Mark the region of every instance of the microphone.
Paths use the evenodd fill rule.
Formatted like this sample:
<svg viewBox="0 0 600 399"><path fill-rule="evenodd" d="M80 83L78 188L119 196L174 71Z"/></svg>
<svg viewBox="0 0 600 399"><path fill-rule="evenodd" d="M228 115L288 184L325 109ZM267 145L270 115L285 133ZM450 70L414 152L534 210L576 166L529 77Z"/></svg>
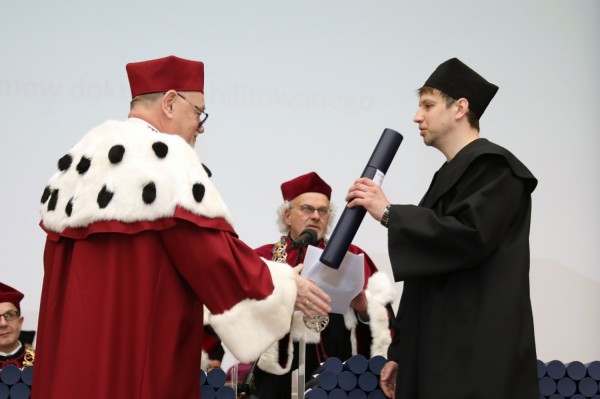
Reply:
<svg viewBox="0 0 600 399"><path fill-rule="evenodd" d="M306 229L302 231L302 232L296 240L292 241L291 245L291 249L298 249L310 245L314 245L318 243L318 237L316 231L311 229Z"/></svg>

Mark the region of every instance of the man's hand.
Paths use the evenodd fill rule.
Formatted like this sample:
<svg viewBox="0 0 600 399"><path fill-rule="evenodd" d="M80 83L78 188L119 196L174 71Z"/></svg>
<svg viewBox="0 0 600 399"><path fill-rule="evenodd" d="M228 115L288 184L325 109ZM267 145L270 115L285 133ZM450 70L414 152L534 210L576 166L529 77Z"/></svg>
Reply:
<svg viewBox="0 0 600 399"><path fill-rule="evenodd" d="M388 361L384 366L381 371L380 376L380 385L384 394L389 398L394 399L395 397L396 382L397 378L398 364L393 361Z"/></svg>
<svg viewBox="0 0 600 399"><path fill-rule="evenodd" d="M313 282L300 276L303 265L300 265L294 268L296 275L297 294L295 306L296 309L301 311L308 317L314 317L313 313L323 316L329 313L331 309L329 305L331 298L320 288Z"/></svg>
<svg viewBox="0 0 600 399"><path fill-rule="evenodd" d="M375 220L380 221L386 206L390 204L381 188L370 179L366 178L358 178L350 188L345 199L348 203L347 206L351 208L358 206L364 207Z"/></svg>

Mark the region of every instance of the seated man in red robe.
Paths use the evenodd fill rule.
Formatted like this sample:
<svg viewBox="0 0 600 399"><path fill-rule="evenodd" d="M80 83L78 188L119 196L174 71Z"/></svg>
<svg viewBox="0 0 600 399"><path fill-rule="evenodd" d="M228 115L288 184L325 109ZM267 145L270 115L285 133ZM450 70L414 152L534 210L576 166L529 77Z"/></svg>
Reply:
<svg viewBox="0 0 600 399"><path fill-rule="evenodd" d="M19 340L23 322L23 317L20 313L20 302L24 296L21 292L11 287L0 282L0 370L7 366L12 365L20 368L33 365L34 355L34 350L30 346L25 344Z"/></svg>
<svg viewBox="0 0 600 399"><path fill-rule="evenodd" d="M295 313L289 333L262 354L255 368L254 382L260 399L278 399L291 396L291 372L298 367L298 342L303 333L307 336L306 357L306 375L310 375L317 367L329 357L336 357L344 361L358 353L368 358L377 355L386 356L391 339L391 330L390 321L393 317L393 311L390 305L395 300L396 292L390 278L384 273L380 272L367 254L357 246L351 245L348 252L364 255L364 271L365 281L363 289L352 301L345 314L328 313L329 322L323 331L317 332L312 330L305 324L303 316L312 312L319 304L319 300L311 292L314 282L306 289L300 289L297 302L302 304ZM278 212L278 222L282 235L277 243L264 245L255 250L264 258L294 266L298 263L299 249L292 249L291 244L306 229L315 230L318 240L316 247L323 248L327 245L326 234L333 221L331 198L331 187L314 171L281 184L281 189L284 201Z"/></svg>

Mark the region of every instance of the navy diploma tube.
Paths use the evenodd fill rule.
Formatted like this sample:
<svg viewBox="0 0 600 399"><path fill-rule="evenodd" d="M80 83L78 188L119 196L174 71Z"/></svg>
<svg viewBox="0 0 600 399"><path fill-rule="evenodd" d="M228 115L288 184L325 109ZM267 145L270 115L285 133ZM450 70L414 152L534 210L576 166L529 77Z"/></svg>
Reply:
<svg viewBox="0 0 600 399"><path fill-rule="evenodd" d="M353 208L345 207L341 216L332 233L331 237L320 258L320 262L334 269L338 269L361 223L365 215L366 211L361 205ZM390 165L403 139L401 134L387 127L383 132L361 176L366 177L375 181L382 180Z"/></svg>

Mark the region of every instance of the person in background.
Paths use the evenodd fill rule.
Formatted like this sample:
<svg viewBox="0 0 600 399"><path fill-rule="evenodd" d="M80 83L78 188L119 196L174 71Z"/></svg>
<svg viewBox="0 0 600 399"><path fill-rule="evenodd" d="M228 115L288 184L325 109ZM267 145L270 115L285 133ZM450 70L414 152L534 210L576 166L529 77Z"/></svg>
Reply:
<svg viewBox="0 0 600 399"><path fill-rule="evenodd" d="M298 367L298 340L305 332L307 339L305 368L307 377L328 357L336 357L344 361L358 353L368 358L377 355L386 355L391 339L390 320L394 319L391 304L395 300L396 292L390 279L385 273L380 272L367 254L357 246L351 245L348 252L364 255L364 272L365 280L363 290L354 298L345 314L329 313L329 323L323 331L319 332L310 329L305 323L305 316L310 318L319 304L319 298L312 294L317 285L306 279L306 288L300 288L297 300L297 307L289 333L262 354L254 371L254 384L259 398L264 399L290 398L292 371ZM314 230L318 239L317 247L324 248L327 244L326 234L333 221L331 198L331 187L314 171L282 183L281 190L284 202L279 209L278 222L282 235L278 242L264 245L255 250L263 258L293 266L297 264L300 250L291 248L292 241L297 239L305 229Z"/></svg>
<svg viewBox="0 0 600 399"><path fill-rule="evenodd" d="M539 398L533 321L529 288L531 195L538 182L527 167L506 149L480 137L479 120L498 89L456 57L440 64L419 90L419 104L414 120L426 145L437 148L447 159L437 172L419 205L391 204L379 186L367 178L358 179L350 188L346 199L349 207L363 206L372 217L388 229L388 247L395 281L405 281L398 312L394 341L390 346L387 363L381 374L381 384L387 397L433 399L445 397L460 398Z"/></svg>
<svg viewBox="0 0 600 399"><path fill-rule="evenodd" d="M202 346L202 353L201 368L206 372L214 368L220 368L225 352L225 351L217 334L209 323L211 314L205 306L203 319L204 327Z"/></svg>
<svg viewBox="0 0 600 399"><path fill-rule="evenodd" d="M266 348L286 334L296 300L298 275L274 262L265 262L237 236L232 226L232 216L193 147L199 134L204 132L207 119L204 91L204 66L202 62L170 56L126 65L132 96L128 121L106 121L92 130L58 160L58 169L49 180L42 194L41 226L47 235L44 254L44 275L38 331L36 368L32 388L32 398L145 398L198 398L200 394L200 370L203 335L203 305L211 311L211 326L236 357L245 361L255 360ZM326 305L328 298L323 291L314 291Z"/></svg>
<svg viewBox="0 0 600 399"><path fill-rule="evenodd" d="M10 365L21 368L34 365L35 351L31 346L20 341L20 336L24 319L20 312L20 303L25 295L14 288L0 282L0 370Z"/></svg>

